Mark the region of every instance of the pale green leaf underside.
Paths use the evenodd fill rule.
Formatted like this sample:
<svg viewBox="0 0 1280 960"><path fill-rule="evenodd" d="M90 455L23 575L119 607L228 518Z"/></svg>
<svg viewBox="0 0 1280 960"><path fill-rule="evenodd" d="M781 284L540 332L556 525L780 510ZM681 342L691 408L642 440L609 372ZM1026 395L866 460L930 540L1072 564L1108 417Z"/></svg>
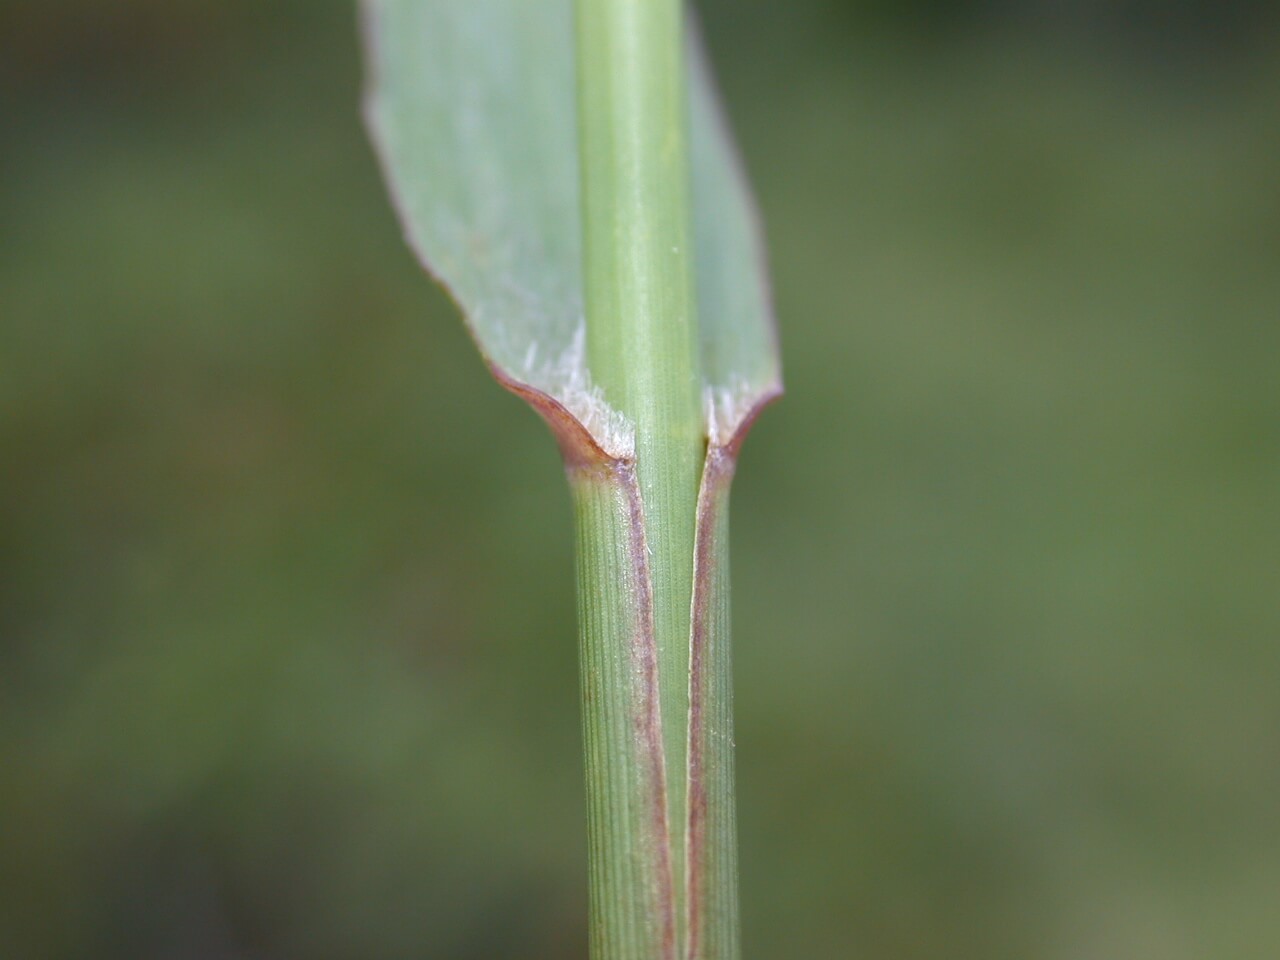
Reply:
<svg viewBox="0 0 1280 960"><path fill-rule="evenodd" d="M577 417L607 451L626 447L627 424L604 404L588 370L584 331L572 0L365 0L363 7L371 75L365 110L407 237L423 263L450 289L484 355L506 378L551 396ZM696 39L689 44L691 182L701 363L710 439L726 444L752 410L779 390L779 368L764 274L763 251L754 209Z"/></svg>

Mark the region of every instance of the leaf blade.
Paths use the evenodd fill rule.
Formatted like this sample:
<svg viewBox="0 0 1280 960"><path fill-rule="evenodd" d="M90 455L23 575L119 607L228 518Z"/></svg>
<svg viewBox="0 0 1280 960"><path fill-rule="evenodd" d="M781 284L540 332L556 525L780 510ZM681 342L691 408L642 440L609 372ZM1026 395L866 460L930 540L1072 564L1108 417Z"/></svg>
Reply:
<svg viewBox="0 0 1280 960"><path fill-rule="evenodd" d="M605 452L625 458L632 451L628 422L605 403L592 377L586 353L583 315L581 235L571 0L436 0L362 0L362 20L370 72L364 114L407 240L424 266L452 294L481 352L506 384L545 394L576 418ZM781 391L781 377L758 218L695 30L689 30L687 42L691 171L695 268L707 436L724 445L750 422L751 412Z"/></svg>

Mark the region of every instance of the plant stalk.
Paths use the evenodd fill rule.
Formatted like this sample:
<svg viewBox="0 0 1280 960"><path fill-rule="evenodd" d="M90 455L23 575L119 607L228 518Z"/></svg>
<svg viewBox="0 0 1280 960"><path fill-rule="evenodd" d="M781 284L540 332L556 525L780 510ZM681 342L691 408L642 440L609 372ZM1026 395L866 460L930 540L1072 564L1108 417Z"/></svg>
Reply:
<svg viewBox="0 0 1280 960"><path fill-rule="evenodd" d="M597 960L671 958L685 940L686 826L688 820L691 615L698 494L707 449L701 404L689 198L683 8L679 0L576 0L576 49L586 325L590 369L607 402L635 427L634 462L571 474L578 520L584 714L587 752L593 955Z"/></svg>

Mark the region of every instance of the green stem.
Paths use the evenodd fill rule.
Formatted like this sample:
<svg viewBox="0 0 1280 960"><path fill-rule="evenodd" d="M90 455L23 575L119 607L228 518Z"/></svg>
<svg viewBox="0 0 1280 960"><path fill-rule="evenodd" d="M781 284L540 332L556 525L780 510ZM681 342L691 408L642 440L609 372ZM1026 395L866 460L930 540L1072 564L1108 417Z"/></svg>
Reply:
<svg viewBox="0 0 1280 960"><path fill-rule="evenodd" d="M697 496L705 451L698 368L698 343L690 232L682 3L677 0L576 0L577 72L587 335L590 368L607 401L633 424L635 432L635 479L648 560L653 645L657 660L660 739L667 824L684 825L686 817L690 625ZM681 825L666 842L670 873L681 890L685 868ZM616 571L591 570L580 585L583 591L602 591ZM584 636L584 643L612 643L618 638Z"/></svg>

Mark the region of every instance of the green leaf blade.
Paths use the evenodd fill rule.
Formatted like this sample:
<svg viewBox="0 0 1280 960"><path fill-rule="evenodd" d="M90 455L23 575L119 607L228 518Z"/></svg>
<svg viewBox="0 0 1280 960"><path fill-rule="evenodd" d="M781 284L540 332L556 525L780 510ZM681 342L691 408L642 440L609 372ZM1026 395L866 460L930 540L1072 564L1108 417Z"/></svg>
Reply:
<svg viewBox="0 0 1280 960"><path fill-rule="evenodd" d="M369 70L365 116L407 239L425 267L450 291L481 351L505 383L545 393L581 422L603 450L625 457L630 451L630 425L602 398L587 358L583 310L582 236L574 64L573 3L564 0L362 0L362 17ZM780 392L781 380L758 219L694 30L687 39L693 232L702 392L708 438L724 444L750 420L749 412Z"/></svg>
<svg viewBox="0 0 1280 960"><path fill-rule="evenodd" d="M736 446L760 409L782 393L781 367L769 287L765 249L759 214L712 78L711 69L696 30L690 30L687 51L689 63L690 158L701 361L707 435L713 446Z"/></svg>

